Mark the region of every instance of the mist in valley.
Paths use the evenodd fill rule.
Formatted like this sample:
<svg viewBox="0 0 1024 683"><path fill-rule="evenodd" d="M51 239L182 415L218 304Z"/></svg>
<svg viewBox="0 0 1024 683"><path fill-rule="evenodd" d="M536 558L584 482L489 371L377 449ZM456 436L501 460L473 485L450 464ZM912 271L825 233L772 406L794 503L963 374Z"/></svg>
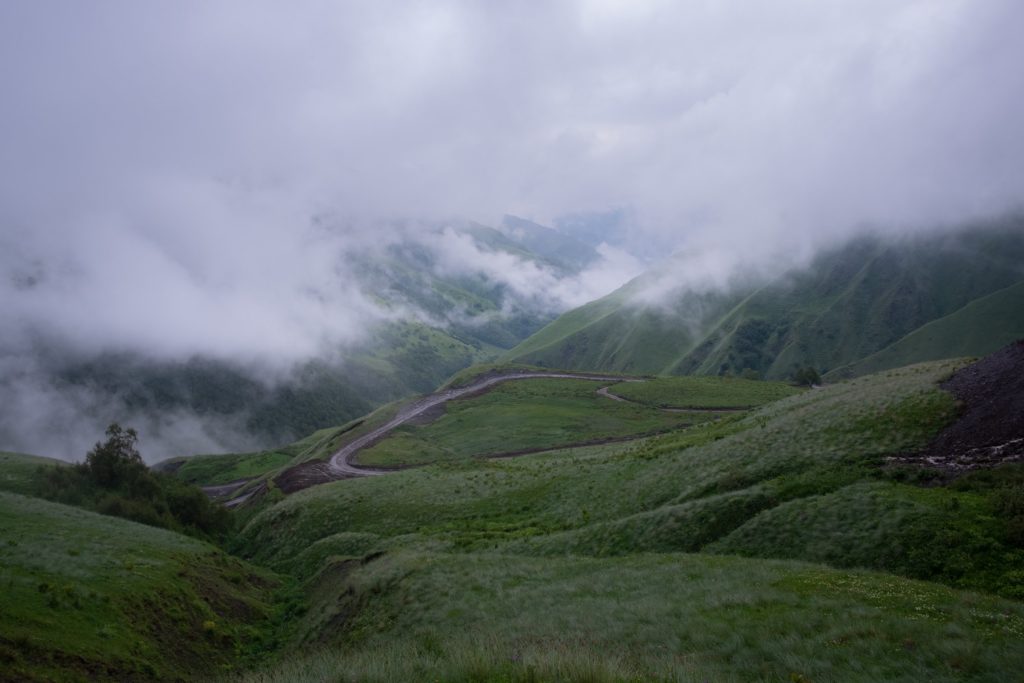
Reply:
<svg viewBox="0 0 1024 683"><path fill-rule="evenodd" d="M1024 45L1016 37L1024 9L1011 1L850 2L833 3L598 2L479 4L202 2L118 4L9 2L0 7L3 154L0 161L0 448L79 460L112 420L138 428L147 460L203 452L262 449L302 434L306 421L275 422L274 410L304 411L304 390L332 395L338 424L411 390L426 391L443 371L495 356L561 313L610 293L646 271L637 306L669 306L683 292L718 292L769 280L864 232L889 239L926 235L1020 211L1023 197ZM367 370L385 365L409 373L425 359L440 368L411 384ZM212 378L233 389L227 398L214 394Z"/></svg>

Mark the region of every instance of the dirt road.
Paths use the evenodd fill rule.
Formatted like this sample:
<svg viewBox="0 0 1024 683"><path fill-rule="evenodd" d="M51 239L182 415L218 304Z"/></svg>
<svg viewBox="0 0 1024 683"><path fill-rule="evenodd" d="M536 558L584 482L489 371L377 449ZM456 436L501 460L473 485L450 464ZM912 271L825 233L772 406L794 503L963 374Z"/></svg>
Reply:
<svg viewBox="0 0 1024 683"><path fill-rule="evenodd" d="M662 412L673 413L714 413L741 412L749 410L749 407L727 407L723 408L705 407L667 407L661 406L656 408ZM610 392L610 387L601 387L596 393L615 401L630 403L637 405L649 406L644 403L630 399L624 397ZM624 381L635 382L644 380L638 379L625 379Z"/></svg>
<svg viewBox="0 0 1024 683"><path fill-rule="evenodd" d="M390 473L395 470L377 469L358 466L352 463L352 459L359 451L372 445L383 439L389 432L429 410L446 402L479 392L501 382L539 378L557 378L612 382L644 380L609 375L531 372L521 372L486 376L466 386L441 391L421 398L405 407L393 418L385 424L347 444L331 456L329 463L332 471L340 477L366 476L376 476Z"/></svg>

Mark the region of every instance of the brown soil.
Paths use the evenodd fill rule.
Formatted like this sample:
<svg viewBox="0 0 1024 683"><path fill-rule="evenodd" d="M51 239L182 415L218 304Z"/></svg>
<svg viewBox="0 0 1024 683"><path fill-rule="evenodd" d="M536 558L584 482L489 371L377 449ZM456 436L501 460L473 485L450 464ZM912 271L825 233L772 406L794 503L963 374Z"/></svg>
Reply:
<svg viewBox="0 0 1024 683"><path fill-rule="evenodd" d="M447 409L446 404L442 403L431 407L405 422L406 425L423 426L430 424L446 414Z"/></svg>
<svg viewBox="0 0 1024 683"><path fill-rule="evenodd" d="M274 483L285 495L317 485L357 477L338 472L330 466L328 462L320 460L311 460L288 469L283 472L274 479ZM407 465L400 466L380 466L375 468L380 470L397 471L414 467Z"/></svg>
<svg viewBox="0 0 1024 683"><path fill-rule="evenodd" d="M225 484L204 486L199 487L211 498L216 498L231 495L245 484L252 480L254 477L245 477Z"/></svg>
<svg viewBox="0 0 1024 683"><path fill-rule="evenodd" d="M1004 463L1024 460L1024 339L1015 342L957 372L941 386L952 394L962 405L958 419L941 433L920 453L898 460L914 462L954 473L997 466Z"/></svg>
<svg viewBox="0 0 1024 683"><path fill-rule="evenodd" d="M312 460L288 469L274 479L274 483L282 492L289 494L315 485L348 478L333 471L326 461Z"/></svg>

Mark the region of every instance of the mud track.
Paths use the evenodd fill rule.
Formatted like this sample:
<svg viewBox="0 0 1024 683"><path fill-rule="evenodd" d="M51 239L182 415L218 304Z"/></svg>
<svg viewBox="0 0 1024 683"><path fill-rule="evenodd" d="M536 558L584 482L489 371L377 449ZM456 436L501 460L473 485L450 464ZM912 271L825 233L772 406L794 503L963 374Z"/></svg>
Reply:
<svg viewBox="0 0 1024 683"><path fill-rule="evenodd" d="M546 372L491 373L481 376L469 385L441 391L420 398L401 409L396 416L383 425L345 445L333 454L328 461L310 461L288 469L274 479L274 484L287 494L323 483L351 478L383 475L417 466L380 467L374 468L358 466L351 461L358 452L383 440L391 431L404 424L421 424L437 418L443 411L443 404L449 401L481 394L505 381L545 378L578 379L613 383L643 381L643 378L596 374L581 374ZM265 487L260 486L223 503L226 507L235 507L243 503ZM487 457L512 457L534 451L500 453ZM570 444L535 451L552 450L592 444L588 443ZM629 438L643 438L651 434L641 434ZM238 482L236 490L246 483ZM222 491L220 495L231 495Z"/></svg>
<svg viewBox="0 0 1024 683"><path fill-rule="evenodd" d="M654 406L624 397L610 392L610 386L599 388L596 393L615 401L624 402L647 407L653 407L663 412L672 413L723 413L744 412L750 410L756 406L738 407L708 407L704 406L684 407L674 407L662 405ZM623 381L644 381L639 379L629 379Z"/></svg>
<svg viewBox="0 0 1024 683"><path fill-rule="evenodd" d="M507 381L543 378L577 379L602 382L643 381L642 379L608 375L534 372L495 374L485 375L469 385L442 391L423 397L401 409L395 417L383 425L345 445L330 457L329 463L331 473L337 478L347 478L361 476L379 476L395 471L394 469L362 467L354 464L351 460L358 452L379 442L396 428L419 417L449 401L470 396L487 390L499 383Z"/></svg>

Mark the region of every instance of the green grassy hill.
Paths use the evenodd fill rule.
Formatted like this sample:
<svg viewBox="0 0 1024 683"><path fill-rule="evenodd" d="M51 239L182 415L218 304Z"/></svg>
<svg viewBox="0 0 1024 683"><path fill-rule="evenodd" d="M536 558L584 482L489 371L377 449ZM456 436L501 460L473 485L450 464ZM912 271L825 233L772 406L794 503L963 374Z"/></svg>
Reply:
<svg viewBox="0 0 1024 683"><path fill-rule="evenodd" d="M36 474L41 466L63 466L64 462L50 458L18 453L0 452L0 491L31 495L34 488Z"/></svg>
<svg viewBox="0 0 1024 683"><path fill-rule="evenodd" d="M698 423L714 418L714 413L667 413L651 407L611 399L597 394L596 390L609 384L584 380L532 379L501 384L483 395L446 403L444 412L427 424L403 425L382 441L358 454L356 459L359 464L369 466L407 465L513 453L537 449L548 449L595 441L617 439ZM610 390L617 390L623 384L614 384Z"/></svg>
<svg viewBox="0 0 1024 683"><path fill-rule="evenodd" d="M950 327L969 322L975 332L932 337L925 347L919 337L900 347L892 358L903 363L968 354L981 355L993 349L990 339L1024 335L1019 313L1002 314L1021 290L1008 290L1001 300L983 303L981 299L1024 282L1024 219L1019 217L948 233L893 241L865 236L817 257L811 264L758 287L736 285L724 292L708 294L681 291L656 307L639 303L641 293L663 277L655 271L603 299L563 315L504 355L505 360L566 368L664 374L719 374L755 371L768 378L786 378L797 368L809 365L824 372L851 365L886 348L932 321L937 321L977 302L963 318L951 320Z"/></svg>
<svg viewBox="0 0 1024 683"><path fill-rule="evenodd" d="M947 481L920 467L893 464L888 457L922 448L958 414L953 397L938 386L966 361L918 364L812 390L727 378L673 378L613 385L639 403L629 405L593 393L601 384L572 379L523 380L449 405L447 416L408 430L422 444L442 445L454 454L426 467L314 486L287 496L272 489L235 513L243 526L230 544L238 560L193 539L11 494L0 494L0 514L14 521L0 540L0 561L14 610L0 628L0 670L73 680L81 669L101 678L188 677L242 665L241 681L371 680L770 681L1003 681L1024 667L1024 534L1020 534L1024 466L1011 465ZM275 453L187 460L177 472L192 479L232 478L243 472L326 457L342 442L387 421L401 406L395 403L349 425L328 429ZM674 419L661 406L756 407L654 436L568 449L557 425L570 424L573 438L607 428L643 431L630 420ZM502 460L463 457L516 444L545 444L554 450ZM121 625L141 608L147 616L131 632ZM158 596L140 606L132 596ZM155 649L155 638L176 648ZM29 462L11 457L14 470Z"/></svg>
<svg viewBox="0 0 1024 683"><path fill-rule="evenodd" d="M951 314L925 324L891 345L849 366L836 369L826 378L831 379L861 375L901 366L913 362L939 359L952 356L981 356L996 350L1017 339L1024 337L1024 281L970 302Z"/></svg>
<svg viewBox="0 0 1024 683"><path fill-rule="evenodd" d="M648 406L672 409L718 409L731 410L751 408L800 393L802 390L784 382L769 382L730 377L696 376L681 377L659 377L640 382L621 383L611 389L616 395Z"/></svg>
<svg viewBox="0 0 1024 683"><path fill-rule="evenodd" d="M259 658L261 651L274 647L279 622L276 592L285 588L279 576L230 556L208 544L175 533L11 493L0 493L0 584L4 593L0 613L0 681L184 680L223 673ZM10 473L12 462L3 461L0 470Z"/></svg>
<svg viewBox="0 0 1024 683"><path fill-rule="evenodd" d="M1021 604L882 574L838 571L807 564L673 553L610 558L536 558L490 552L473 553L401 552L367 563L339 561L327 575L340 583L331 591L333 614L343 615L345 630L337 645L324 646L242 679L255 682L374 681L624 681L741 682L752 681L1001 681L1016 674L1023 662L1024 608Z"/></svg>
<svg viewBox="0 0 1024 683"><path fill-rule="evenodd" d="M657 432L662 432L735 415L735 411L755 407L802 391L787 384L716 377L683 377L620 381L537 379L500 384L485 393L446 403L433 415L399 427L386 438L357 454L356 463L370 467L411 466L548 449L575 447L601 441L625 440ZM250 486L275 479L288 469L313 461L325 461L342 446L389 420L406 401L400 401L385 405L367 417L339 427L321 430L302 440L274 450L249 453L201 455L168 459L155 466L189 483L206 486L226 484L251 477ZM463 385L482 373L508 370L541 370L528 366L483 365L457 373L445 386ZM628 401L618 401L597 392L604 388Z"/></svg>
<svg viewBox="0 0 1024 683"><path fill-rule="evenodd" d="M886 455L918 449L956 415L953 399L937 387L962 361L917 365L775 400L749 412L625 444L608 444L500 460L458 460L373 478L347 480L306 489L263 509L244 527L238 549L250 560L304 580L319 606L305 623L307 641L324 643L323 649L264 673L259 680L382 680L429 676L446 680L650 680L1003 680L1024 650L1024 582L1019 572L1024 552L1011 528L1005 501L1023 475L1015 468L923 489L907 481L928 472L886 467ZM750 389L740 384L732 403L751 401ZM516 395L490 392L493 402L514 404Z"/></svg>
<svg viewBox="0 0 1024 683"><path fill-rule="evenodd" d="M747 413L633 443L607 445L507 460L465 461L385 476L327 484L293 495L258 516L244 531L254 558L264 562L280 555L289 559L335 533L375 534L383 538L419 533L455 548L483 548L510 541L532 552L567 551L590 554L699 549L769 509L796 498L827 495L862 481L874 482L883 454L912 450L953 417L952 398L934 384L956 366L933 363L792 396ZM684 521L700 519L710 515L721 526L711 529ZM897 492L913 488L883 480L886 490ZM801 550L788 545L778 548L785 558ZM643 527L666 535L647 538Z"/></svg>

